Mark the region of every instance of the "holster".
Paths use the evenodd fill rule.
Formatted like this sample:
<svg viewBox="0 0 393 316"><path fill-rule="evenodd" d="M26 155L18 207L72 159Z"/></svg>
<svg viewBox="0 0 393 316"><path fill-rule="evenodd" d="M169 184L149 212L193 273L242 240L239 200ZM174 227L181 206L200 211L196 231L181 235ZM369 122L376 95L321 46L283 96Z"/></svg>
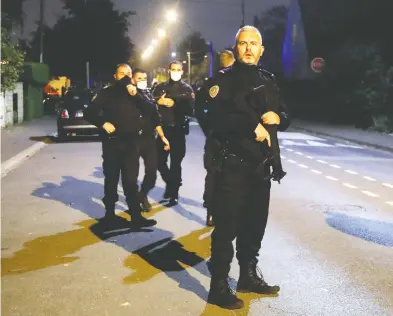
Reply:
<svg viewBox="0 0 393 316"><path fill-rule="evenodd" d="M186 117L182 126L183 130L185 135L188 135L190 131L190 120L187 116L187 119Z"/></svg>
<svg viewBox="0 0 393 316"><path fill-rule="evenodd" d="M221 144L221 148L218 153L216 157L216 158L212 159L214 160L213 166L213 170L217 172L221 172L224 161L228 154L228 151L227 144Z"/></svg>

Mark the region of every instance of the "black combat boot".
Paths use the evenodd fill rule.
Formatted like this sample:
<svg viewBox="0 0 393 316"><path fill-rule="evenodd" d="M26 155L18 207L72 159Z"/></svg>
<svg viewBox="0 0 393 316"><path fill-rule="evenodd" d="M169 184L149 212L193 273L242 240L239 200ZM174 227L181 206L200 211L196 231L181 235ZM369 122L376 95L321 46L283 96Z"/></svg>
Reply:
<svg viewBox="0 0 393 316"><path fill-rule="evenodd" d="M237 286L237 292L247 293L250 292L261 294L268 294L272 295L276 294L280 291L280 287L276 285L275 286L271 286L266 283L263 277L262 273L258 267L255 261L249 263L240 265L240 275Z"/></svg>
<svg viewBox="0 0 393 316"><path fill-rule="evenodd" d="M157 224L157 221L153 219L148 219L142 216L142 215L139 210L139 212L132 212L131 215L131 225L139 227L148 227L153 226Z"/></svg>
<svg viewBox="0 0 393 316"><path fill-rule="evenodd" d="M147 196L144 192L140 191L138 194L138 199L139 199L142 210L142 211L146 212L150 211L152 207L148 200Z"/></svg>
<svg viewBox="0 0 393 316"><path fill-rule="evenodd" d="M108 221L112 221L112 220L116 219L115 210L115 204L110 204L112 205L106 205L105 208L105 213L104 220Z"/></svg>
<svg viewBox="0 0 393 316"><path fill-rule="evenodd" d="M237 298L236 294L234 292L230 287L227 278L223 278L211 277L210 289L207 302L210 304L213 304L225 309L231 309L229 310L239 309L243 307L244 303L241 299Z"/></svg>

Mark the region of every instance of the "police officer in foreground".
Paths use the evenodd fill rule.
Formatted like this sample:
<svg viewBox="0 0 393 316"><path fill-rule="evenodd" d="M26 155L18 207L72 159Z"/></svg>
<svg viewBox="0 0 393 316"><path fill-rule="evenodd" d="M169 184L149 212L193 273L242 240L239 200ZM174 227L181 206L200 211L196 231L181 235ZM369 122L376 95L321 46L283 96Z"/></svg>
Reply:
<svg viewBox="0 0 393 316"><path fill-rule="evenodd" d="M232 243L236 238L236 254L240 267L240 275L237 285L237 292L250 292L262 294L276 294L280 290L279 286L271 286L267 284L257 266L259 252L264 234L268 217L271 184L269 176L270 164L264 164L264 174L256 173L257 165L250 158L256 152L260 152L260 161L265 161L270 149L270 136L264 125L276 125L281 130L288 128L289 122L285 107L280 102L273 75L257 67L258 62L264 51L261 34L255 27L245 26L237 32L235 49L236 61L231 68L225 69L216 77L209 90L210 101L209 102L212 137L221 144L221 151L218 157L216 180L213 197L214 219L215 228L212 234L211 257L208 267L212 275L208 302L229 309L241 308L244 304L233 292L228 283L227 279L234 254ZM277 102L277 112L267 111L272 102ZM255 112L255 117L249 114ZM249 148L252 152L250 156Z"/></svg>
<svg viewBox="0 0 393 316"><path fill-rule="evenodd" d="M208 114L209 110L207 107L209 96L208 87L213 85L215 79L214 77L208 79L202 87L200 87L196 93L195 106L195 115L202 130L206 137L205 150L203 160L206 171L205 184L205 188L203 196L204 201L203 206L207 209L206 226L214 226L211 205L212 195L214 192L214 177L215 171L213 167L214 163L214 158L219 150L219 147L211 136L210 124L208 121ZM221 70L231 66L235 61L233 53L228 50L224 50L219 54L220 66L217 76L219 75Z"/></svg>
<svg viewBox="0 0 393 316"><path fill-rule="evenodd" d="M148 211L151 209L151 205L148 200L147 196L151 189L153 189L155 185L157 176L157 166L158 162L156 140L156 132L160 141L161 145L165 151L170 150L170 145L164 134L157 109L147 116L145 114L142 119L142 134L140 138L139 152L144 162L145 175L139 193L139 198L143 211ZM156 103L147 86L147 73L143 69L137 68L133 70L132 83L137 87L138 91L145 100L144 104L149 103L152 108L156 109Z"/></svg>
<svg viewBox="0 0 393 316"><path fill-rule="evenodd" d="M104 196L103 201L106 210L105 219L111 223L116 219L115 212L115 204L118 200L118 183L121 172L122 184L124 193L131 217L131 223L137 226L151 226L156 224L156 220L146 219L141 214L141 210L137 196L137 181L139 169L139 153L138 148L142 125L141 114L149 115L153 109L147 104L141 105L143 101L138 94L137 88L131 84L131 68L126 64L122 64L117 67L114 77L116 79L114 84L104 89L94 98L92 104L84 111L84 118L101 129L104 182Z"/></svg>
<svg viewBox="0 0 393 316"><path fill-rule="evenodd" d="M183 63L174 60L169 66L170 79L166 82L157 85L153 92L154 97L157 99L158 108L161 119L163 130L170 144L171 148L169 152L164 150L161 139L157 139L158 161L158 169L164 182L166 183L166 189L164 194L164 198L169 200L171 206L178 204L178 199L179 189L182 184L182 173L181 164L186 152L186 136L189 132L189 120L187 116L191 116L193 113L194 97L195 98L193 90L188 84L181 80L183 73ZM167 161L170 154L170 167L168 167Z"/></svg>

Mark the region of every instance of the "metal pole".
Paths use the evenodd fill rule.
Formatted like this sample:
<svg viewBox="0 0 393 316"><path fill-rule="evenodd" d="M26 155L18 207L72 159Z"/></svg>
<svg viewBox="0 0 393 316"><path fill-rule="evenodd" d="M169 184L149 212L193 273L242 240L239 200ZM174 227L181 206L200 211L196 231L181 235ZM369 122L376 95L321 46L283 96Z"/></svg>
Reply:
<svg viewBox="0 0 393 316"><path fill-rule="evenodd" d="M89 63L88 58L89 60L88 56L86 56L87 60L85 66L86 64L86 85L87 89L90 89L90 81L89 83L90 75L90 70L89 65L90 67ZM87 0L84 0L85 4L85 11L87 15L88 6L87 8ZM86 51L85 52L86 54Z"/></svg>
<svg viewBox="0 0 393 316"><path fill-rule="evenodd" d="M43 51L44 45L43 47L44 41L44 4L44 0L40 0L40 20L39 24L40 40L40 63L43 63Z"/></svg>
<svg viewBox="0 0 393 316"><path fill-rule="evenodd" d="M188 82L190 86L191 84L191 57L190 59L191 52L187 52L188 58Z"/></svg>
<svg viewBox="0 0 393 316"><path fill-rule="evenodd" d="M245 26L245 0L240 0L242 1L241 4L242 18L241 27Z"/></svg>

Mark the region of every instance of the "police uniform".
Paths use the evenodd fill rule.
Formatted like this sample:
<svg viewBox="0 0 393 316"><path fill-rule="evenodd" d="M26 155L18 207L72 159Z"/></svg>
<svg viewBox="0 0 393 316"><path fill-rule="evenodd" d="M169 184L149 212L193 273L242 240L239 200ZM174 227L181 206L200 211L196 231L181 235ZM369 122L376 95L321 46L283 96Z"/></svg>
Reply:
<svg viewBox="0 0 393 316"><path fill-rule="evenodd" d="M271 184L269 176L270 164L263 165L263 175L256 172L259 163L265 161L269 154L269 149L266 142L260 143L255 140L256 135L254 131L261 120L261 116L268 111L268 103L280 101L277 95L278 91L271 88L275 86L273 77L267 75L256 66L247 65L236 62L233 66L223 71L221 75L216 77L214 85L209 88L209 104L212 135L220 144L222 148L216 166L216 183L213 196L214 220L215 228L212 234L211 258L209 266L212 276L208 301L226 308L238 308L241 301L230 291L227 279L234 253L232 242L236 237L236 254L240 267L240 276L237 287L239 292L253 292L267 294L276 294L279 290L279 286L269 286L264 280L262 274L257 271L258 256L265 230L268 217ZM279 129L284 130L289 126L289 120L286 109L280 102L277 109L281 121ZM254 89L262 86L266 89L257 89L256 94Z"/></svg>
<svg viewBox="0 0 393 316"><path fill-rule="evenodd" d="M211 123L209 120L209 106L208 108L209 100L209 88L215 85L216 77L211 77L197 90L195 100L195 115L202 130L206 138L203 160L205 171L206 169L205 184L203 198L204 202L203 205L207 210L206 225L211 226L215 225L212 217L213 212L210 201L212 201L212 195L214 194L215 172L214 167L215 157L218 153L220 148L219 145L211 135L211 131L210 127ZM216 74L218 76L225 71L220 71Z"/></svg>
<svg viewBox="0 0 393 316"><path fill-rule="evenodd" d="M181 164L186 152L186 141L185 137L189 132L189 124L187 116L193 115L194 94L193 89L182 80L176 81L171 80L157 85L153 92L153 96L158 100L164 93L166 98L174 99L174 104L172 107L158 106L159 113L164 133L169 142L171 147L171 151L165 151L161 139L157 139L158 161L158 169L162 178L166 184L166 190L163 198L170 198L170 203L174 205L178 203L178 194L180 186L182 185ZM168 167L167 161L170 154L170 167Z"/></svg>
<svg viewBox="0 0 393 316"><path fill-rule="evenodd" d="M103 200L106 210L105 218L110 220L115 218L115 204L118 200L118 192L117 190L120 174L121 173L122 184L124 193L131 217L132 223L144 225L154 225L157 221L145 219L141 214L141 210L137 196L137 181L139 169L139 142L142 131L142 115L149 112L149 106L145 107L141 106L140 95L130 96L123 79L104 89L93 99L92 103L84 112L85 119L101 129L103 168L103 172L105 177L104 184L104 196ZM115 132L109 135L102 127L107 121L115 127Z"/></svg>
<svg viewBox="0 0 393 316"><path fill-rule="evenodd" d="M141 186L139 197L143 210L148 211L151 207L151 206L147 198L148 193L154 188L157 177L158 160L155 134L156 136L155 128L161 125L159 116L157 111L156 102L148 89L142 90L138 89L138 93L140 93L143 98L144 104L149 104L150 113L142 114L142 134L140 138L140 144L139 149L140 155L144 162L145 174Z"/></svg>

